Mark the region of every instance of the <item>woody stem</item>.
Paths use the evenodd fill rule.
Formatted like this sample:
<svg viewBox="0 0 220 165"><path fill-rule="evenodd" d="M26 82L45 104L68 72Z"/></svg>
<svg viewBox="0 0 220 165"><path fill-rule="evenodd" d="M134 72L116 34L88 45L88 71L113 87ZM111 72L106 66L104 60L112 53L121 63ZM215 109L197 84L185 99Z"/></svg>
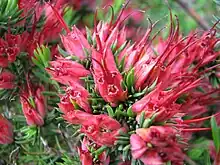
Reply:
<svg viewBox="0 0 220 165"><path fill-rule="evenodd" d="M205 20L200 17L200 15L198 15L194 9L189 7L183 0L175 0L175 2L179 4L185 11L186 12L194 19L203 30L207 30L209 29L209 25L208 24Z"/></svg>

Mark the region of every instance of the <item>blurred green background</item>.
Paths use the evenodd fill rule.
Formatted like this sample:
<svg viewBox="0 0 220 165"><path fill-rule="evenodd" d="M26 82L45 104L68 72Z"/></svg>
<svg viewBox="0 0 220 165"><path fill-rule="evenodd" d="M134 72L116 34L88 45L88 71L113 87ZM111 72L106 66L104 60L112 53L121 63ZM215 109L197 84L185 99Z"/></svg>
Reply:
<svg viewBox="0 0 220 165"><path fill-rule="evenodd" d="M141 27L145 28L148 24L147 18L150 18L154 22L160 20L157 26L157 30L169 24L169 6L174 16L177 15L179 19L181 32L185 35L191 31L197 29L202 29L204 30L210 28L216 22L217 18L215 20L214 16L220 16L219 12L220 4L220 0L130 0L129 7L139 10L145 11L144 15L144 19L138 25L136 22L136 27ZM93 6L89 6L80 12L80 11L77 12L78 16L74 17L75 21L71 22L70 24L77 24L83 20L84 24L89 27L92 27L93 23L94 12L96 8L100 9L107 4L113 5L115 13L119 12L120 6L127 0L96 0ZM206 28L200 26L194 17L192 19L191 12L199 18L202 23ZM98 19L104 19L109 17L104 15L102 10L99 10ZM69 16L66 16L67 21ZM72 14L70 11L68 15ZM179 4L183 4L182 6ZM186 10L190 10L190 12ZM218 5L219 2L219 7Z"/></svg>

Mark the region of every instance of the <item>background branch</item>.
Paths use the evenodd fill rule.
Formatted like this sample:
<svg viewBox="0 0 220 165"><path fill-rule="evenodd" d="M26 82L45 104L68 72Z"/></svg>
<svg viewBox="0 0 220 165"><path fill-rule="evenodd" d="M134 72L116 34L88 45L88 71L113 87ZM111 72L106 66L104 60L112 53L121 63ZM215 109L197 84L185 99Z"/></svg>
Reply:
<svg viewBox="0 0 220 165"><path fill-rule="evenodd" d="M186 3L182 0L175 0L175 2L179 4L185 11L187 13L195 20L202 29L207 30L209 29L209 25L208 24L205 20L200 17L200 15L198 15L194 9L189 7L187 3Z"/></svg>

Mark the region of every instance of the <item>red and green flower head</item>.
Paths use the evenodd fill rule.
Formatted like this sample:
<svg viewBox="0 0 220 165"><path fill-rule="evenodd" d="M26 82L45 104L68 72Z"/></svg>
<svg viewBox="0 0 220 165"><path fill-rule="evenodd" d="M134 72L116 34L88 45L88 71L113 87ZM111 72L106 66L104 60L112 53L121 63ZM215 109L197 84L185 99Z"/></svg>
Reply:
<svg viewBox="0 0 220 165"><path fill-rule="evenodd" d="M65 57L56 59L50 62L50 66L46 69L52 78L64 86L64 91L60 95L60 101L58 105L63 114L62 118L71 124L80 126L79 131L84 140L78 145L78 152L83 164L108 164L116 159L118 163L132 163L161 165L170 162L171 164L182 165L187 158L185 151L193 132L211 130L207 127L201 127L200 123L210 118L202 116L208 111L208 106L219 101L218 91L220 91L212 88L206 78L212 68L207 68L207 64L209 64L219 56L219 52L214 49L218 41L214 27L209 30L202 33L193 33L186 37L182 37L180 33L178 19L174 28L172 16L171 17L170 33L167 38L157 40L157 34L152 34L155 24L151 25L141 39L129 42L126 37L126 27L124 23L127 18L124 14L125 5L114 22L114 14L109 22L101 21L97 24L97 11L94 20L94 29L90 30L88 28L86 36L75 26L70 30L58 14L58 19L62 24L67 33L60 36L65 51ZM202 92L198 89L205 88ZM105 161L102 160L104 154L105 156ZM191 119L185 119L191 117Z"/></svg>

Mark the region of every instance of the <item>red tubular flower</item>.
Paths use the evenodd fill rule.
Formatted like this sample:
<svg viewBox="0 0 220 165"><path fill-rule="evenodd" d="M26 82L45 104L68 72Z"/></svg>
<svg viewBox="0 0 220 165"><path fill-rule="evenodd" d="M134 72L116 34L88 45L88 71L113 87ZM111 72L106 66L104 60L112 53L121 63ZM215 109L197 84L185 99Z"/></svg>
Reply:
<svg viewBox="0 0 220 165"><path fill-rule="evenodd" d="M78 79L81 77L85 77L89 75L91 73L83 67L84 66L76 62L69 60L62 59L58 59L58 60L50 62L51 67L49 68L47 68L47 72L51 75L53 79L63 84L70 84L71 82L75 83L74 82L80 83L82 82Z"/></svg>
<svg viewBox="0 0 220 165"><path fill-rule="evenodd" d="M18 55L20 51L20 47L21 41L20 35L13 35L9 33L7 35L6 33L5 40L1 39L0 40L0 66L3 67L7 67L9 63L11 63L15 61L16 60L16 56Z"/></svg>
<svg viewBox="0 0 220 165"><path fill-rule="evenodd" d="M78 147L78 151L82 165L93 165L93 160L92 155L88 149L89 146L90 148L90 146L94 147L94 145L92 146L92 144L85 136L84 139L83 139L81 147ZM106 152L105 151L101 153L98 157L97 164L102 165L109 165L110 161L110 157L106 155ZM97 149L101 146L95 145L95 150L96 149Z"/></svg>
<svg viewBox="0 0 220 165"><path fill-rule="evenodd" d="M42 117L36 110L36 109L33 108L27 100L21 97L20 96L21 106L22 104L22 109L28 125L35 125L42 126L44 123L44 121Z"/></svg>
<svg viewBox="0 0 220 165"><path fill-rule="evenodd" d="M153 145L160 147L164 147L168 145L174 145L172 144L176 143L176 139L177 131L170 127L164 126L152 126L149 128L141 128L136 130L137 135L138 135L146 142L148 142L152 144Z"/></svg>
<svg viewBox="0 0 220 165"><path fill-rule="evenodd" d="M132 157L136 159L140 159L144 164L149 165L162 165L164 163L161 158L158 154L156 150L147 151L148 149L146 142L139 136L135 134L132 134L130 138L131 150Z"/></svg>
<svg viewBox="0 0 220 165"><path fill-rule="evenodd" d="M13 89L15 86L15 81L14 83L15 78L15 74L14 76L11 72L5 71L4 71L0 73L0 88L5 89Z"/></svg>
<svg viewBox="0 0 220 165"><path fill-rule="evenodd" d="M95 115L89 114L85 112L77 110L73 110L68 112L63 116L65 118L64 119L73 124L78 124L82 125L81 132L86 134L88 138L100 145L112 146L116 140L116 136L118 135L119 131L121 128L121 126L119 122L106 115Z"/></svg>
<svg viewBox="0 0 220 165"><path fill-rule="evenodd" d="M64 113L66 113L74 109L75 103L81 108L85 111L89 113L91 113L91 109L88 101L89 95L88 91L82 86L76 83L75 83L68 87L66 89L66 95L62 96L61 97L61 104L60 102L59 106Z"/></svg>
<svg viewBox="0 0 220 165"><path fill-rule="evenodd" d="M116 106L119 101L124 101L127 97L127 91L124 91L122 87L121 88L121 83L123 79L115 64L113 55L110 49L106 49L103 54L100 53L94 50L92 54L93 74L95 80L96 88L100 94L104 99L106 101L112 104L112 106Z"/></svg>
<svg viewBox="0 0 220 165"><path fill-rule="evenodd" d="M82 125L81 132L86 134L89 139L93 141L97 144L101 146L104 145L108 146L112 146L116 140L116 136L118 135L119 131L119 130L123 130L119 122L106 115L94 115L78 110L74 110L74 109L70 111L63 115L63 118L69 122L70 123L74 124L78 124Z"/></svg>
<svg viewBox="0 0 220 165"><path fill-rule="evenodd" d="M22 107L23 112L26 119L28 125L35 125L42 126L44 123L43 117L44 118L46 114L46 105L44 96L40 93L45 89L41 86L38 87L36 87L36 91L34 92L30 89L27 91L23 91L20 95L20 100Z"/></svg>
<svg viewBox="0 0 220 165"><path fill-rule="evenodd" d="M106 115L93 115L90 120L82 124L81 132L85 133L87 136L99 145L101 145L112 146L116 140L116 137L119 133L120 128L121 130L121 126L119 122Z"/></svg>
<svg viewBox="0 0 220 165"><path fill-rule="evenodd" d="M127 129L132 132L136 130L136 134L130 135L131 154L133 158L141 160L144 164L151 165L161 165L167 162L177 165L182 165L184 161L185 156L183 152L186 146L182 142L187 143L191 136L193 131L210 130L210 128L191 128L191 124L198 126L202 122L210 117L197 118L207 111L207 105L217 102L220 96L211 96L217 91L212 89L210 91L205 89L204 92L198 92L198 87L207 87L207 83L203 75L214 68L203 69L205 65L215 59L220 53L213 50L215 45L218 41L215 36L216 32L212 29L201 36L197 34L191 34L185 38L179 35L179 28L178 21L174 31L172 16L171 17L171 27L168 39L159 41L156 45L152 44L151 38L155 39L156 36L151 36L153 25L146 32L142 38L132 44L126 42L125 27L120 27L124 20L122 17L125 8L124 6L114 24L113 21L113 14L111 20L107 23L102 22L96 23L97 11L94 19L93 42L87 42L85 36L74 26L71 33L60 16L59 18L67 32L67 36L60 36L66 50L72 55L79 57L81 63L91 62L90 68L92 81L86 81L85 89L79 77L89 76L88 71L81 65L66 59L65 62L52 62L52 68L48 69L53 78L68 86L65 95L61 96L60 109L64 113L63 118L72 124L76 124L81 125L81 132L95 145L112 147L115 144L116 138L119 134L119 130L123 130L120 123L123 123ZM92 158L87 149L78 149L83 162L90 164ZM140 122L139 118L143 113L145 115L143 123L138 125L131 120L135 116L130 110L135 112L137 121ZM86 60L84 49L88 49L91 54ZM195 119L183 120L183 116L191 116ZM163 126L152 126L154 122L164 124ZM111 106L106 111L104 107L107 103ZM133 85L127 89L122 88L127 85ZM130 68L134 72L134 76L130 74ZM120 122L107 115L107 113L120 121ZM97 98L98 93L104 100ZM88 102L88 97L90 97L91 102ZM118 106L121 101L123 106ZM99 114L94 116L93 112Z"/></svg>
<svg viewBox="0 0 220 165"><path fill-rule="evenodd" d="M82 59L86 58L85 51L84 49L90 50L90 46L87 40L84 36L81 31L74 26L71 32L66 35L67 36L61 35L60 38L61 36L61 40L66 50L69 54L74 55Z"/></svg>
<svg viewBox="0 0 220 165"><path fill-rule="evenodd" d="M82 124L82 125L87 122L92 119L93 115L90 114L79 110L73 109L71 110L70 110L63 115L63 118L69 122L69 123L76 124Z"/></svg>
<svg viewBox="0 0 220 165"><path fill-rule="evenodd" d="M58 105L61 111L65 114L67 114L69 112L74 111L74 109L75 109L73 105L70 101L69 98L65 97L66 96L61 96L61 100L59 104L58 102Z"/></svg>
<svg viewBox="0 0 220 165"><path fill-rule="evenodd" d="M13 138L13 128L11 123L0 114L0 144L9 144L13 142L14 141Z"/></svg>
<svg viewBox="0 0 220 165"><path fill-rule="evenodd" d="M183 164L184 156L184 155L181 148L184 147L178 143L177 138L178 132L173 128L165 126L152 126L149 128L141 128L136 130L136 134L133 134L130 138L132 156L137 159L140 159L144 164L151 165L161 165L165 163L166 162L170 161L174 164Z"/></svg>
<svg viewBox="0 0 220 165"><path fill-rule="evenodd" d="M45 117L46 115L46 102L45 98L42 94L43 91L45 90L43 86L39 86L36 90L34 101L35 101L36 107L39 113L42 117Z"/></svg>
<svg viewBox="0 0 220 165"><path fill-rule="evenodd" d="M146 143L141 137L136 134L132 134L130 138L130 142L131 146L132 156L134 159L138 159L146 152L148 148Z"/></svg>
<svg viewBox="0 0 220 165"><path fill-rule="evenodd" d="M75 101L76 103L77 104L85 111L89 113L91 113L90 105L89 104L88 100L89 96L89 92L83 87L80 85L76 83L72 84L70 87L69 86L66 90L67 97L70 99L70 103L71 102Z"/></svg>
<svg viewBox="0 0 220 165"><path fill-rule="evenodd" d="M158 153L158 152L153 150L153 151L148 152L139 159L146 165L163 165L164 163Z"/></svg>
<svg viewBox="0 0 220 165"><path fill-rule="evenodd" d="M91 155L87 147L89 146L89 142L87 138L83 137L85 138L83 139L81 147L78 147L78 154L79 154L82 165L93 165L93 160Z"/></svg>
<svg viewBox="0 0 220 165"><path fill-rule="evenodd" d="M18 4L20 9L24 11L23 12L24 16L29 15L27 14L33 14L33 19L31 20L33 24L32 29L30 33L26 31L22 34L22 39L23 39L21 48L22 47L28 53L31 58L33 55L33 50L39 45L43 44L44 42L48 42L59 37L59 33L62 31L63 27L62 21L60 24L58 17L57 19L57 13L63 15L64 13L64 6L69 2L65 0L58 0L54 3L55 2L48 3L44 2L40 2L37 0L31 0L27 2L23 0L19 0ZM46 19L41 31L37 31L37 23L42 15L45 14ZM26 21L24 21L20 23L22 24ZM33 13L30 13L30 11L33 11ZM66 25L65 28L67 27Z"/></svg>
<svg viewBox="0 0 220 165"><path fill-rule="evenodd" d="M200 84L200 80L192 81L192 80L188 82L183 82L181 83L179 82L178 86L174 86L171 88L174 88L167 91L163 90L163 89L162 85L166 85L166 83L157 85L153 91L144 97L140 100L133 104L132 109L132 110L138 114L138 117L144 110L146 118L147 117L152 117L153 114L157 114L155 120L156 121L164 121L169 119L181 112L183 111L181 108L181 104L177 104L176 101L180 96L189 91L191 91L196 88Z"/></svg>

